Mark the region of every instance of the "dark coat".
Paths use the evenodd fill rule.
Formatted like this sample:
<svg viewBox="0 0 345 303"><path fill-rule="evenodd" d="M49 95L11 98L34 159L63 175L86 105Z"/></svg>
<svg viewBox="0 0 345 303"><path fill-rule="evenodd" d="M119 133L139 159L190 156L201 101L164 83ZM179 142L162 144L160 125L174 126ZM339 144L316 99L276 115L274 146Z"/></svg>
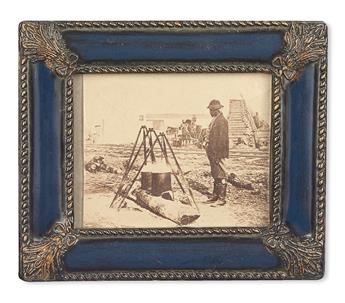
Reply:
<svg viewBox="0 0 345 303"><path fill-rule="evenodd" d="M214 121L209 133L209 142L207 148L207 153L208 157L210 157L214 159L218 159L229 158L229 132L228 128L229 128L227 119L226 119L221 112Z"/></svg>

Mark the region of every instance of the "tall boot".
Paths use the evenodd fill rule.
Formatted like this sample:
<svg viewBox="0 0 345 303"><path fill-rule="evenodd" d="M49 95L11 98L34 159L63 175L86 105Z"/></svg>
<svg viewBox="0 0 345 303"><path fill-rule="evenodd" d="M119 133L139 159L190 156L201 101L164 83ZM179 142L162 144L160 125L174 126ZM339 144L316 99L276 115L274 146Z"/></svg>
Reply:
<svg viewBox="0 0 345 303"><path fill-rule="evenodd" d="M224 205L226 202L226 197L227 185L226 183L224 184L220 184L219 193L218 191L219 200L223 201L221 202L223 203L218 205Z"/></svg>
<svg viewBox="0 0 345 303"><path fill-rule="evenodd" d="M227 183L225 179L220 179L219 183L218 181L217 184L217 194L218 198L217 203L213 206L221 206L226 204L226 197Z"/></svg>
<svg viewBox="0 0 345 303"><path fill-rule="evenodd" d="M205 202L206 204L210 204L215 202L218 201L218 183L219 182L215 181L214 180L213 191L211 198L210 198Z"/></svg>

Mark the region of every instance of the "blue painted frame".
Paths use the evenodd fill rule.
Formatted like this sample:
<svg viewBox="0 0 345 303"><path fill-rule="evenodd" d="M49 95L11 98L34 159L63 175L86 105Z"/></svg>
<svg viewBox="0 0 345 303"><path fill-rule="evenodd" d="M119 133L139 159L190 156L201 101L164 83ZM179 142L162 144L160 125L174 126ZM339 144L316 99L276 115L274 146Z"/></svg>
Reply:
<svg viewBox="0 0 345 303"><path fill-rule="evenodd" d="M177 32L165 29L158 31L87 31L69 30L63 31L62 36L68 48L78 55L80 64L85 64L97 62L102 64L125 63L136 64L162 62L174 64L178 62L215 62L228 63L234 62L271 64L273 58L283 50L284 30L247 30L243 32L225 30L212 32L186 30ZM76 272L93 271L108 272L122 270L240 270L256 270L260 271L281 269L284 265L279 257L268 252L261 240L256 237L252 238L231 237L218 239L214 236L201 239L188 237L184 239L163 238L157 239L82 239L64 255L65 272ZM54 224L61 218L64 205L64 160L63 113L64 82L41 62L34 62L29 65L31 106L30 112L31 128L31 180L30 194L32 198L32 232L34 238L40 238L48 234ZM316 84L319 74L319 63L311 63L304 68L298 79L286 87L283 97L284 145L283 213L282 218L296 236L304 237L311 234L316 220L314 203L316 188L315 178L316 172L316 149L318 88Z"/></svg>
<svg viewBox="0 0 345 303"><path fill-rule="evenodd" d="M215 62L219 61L223 62L230 61L265 62L271 62L274 55L280 51L282 46L282 34L278 32L244 33L193 33L183 32L175 33L167 32L163 33L149 32L129 32L113 33L67 32L63 34L70 49L77 53L81 62L108 61L150 62L155 61L188 62L199 61L203 62L208 61Z"/></svg>

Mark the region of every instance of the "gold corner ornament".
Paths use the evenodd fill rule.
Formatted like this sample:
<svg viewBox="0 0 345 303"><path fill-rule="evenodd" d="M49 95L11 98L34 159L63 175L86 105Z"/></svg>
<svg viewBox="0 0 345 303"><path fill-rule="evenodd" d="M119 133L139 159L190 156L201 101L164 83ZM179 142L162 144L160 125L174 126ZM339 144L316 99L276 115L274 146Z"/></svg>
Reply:
<svg viewBox="0 0 345 303"><path fill-rule="evenodd" d="M45 235L40 241L23 244L22 251L22 258L23 276L27 281L38 280L50 280L55 278L58 272L62 270L63 264L62 257L68 249L76 244L78 240L78 236L72 232L71 224L69 220L64 223L56 223L46 237Z"/></svg>
<svg viewBox="0 0 345 303"><path fill-rule="evenodd" d="M265 232L263 235L263 243L268 251L279 256L283 263L284 268L290 277L302 277L307 275L313 277L318 277L322 271L323 261L322 257L323 255L323 244L310 237L299 238L292 235L289 229L286 225L282 224L273 227Z"/></svg>
<svg viewBox="0 0 345 303"><path fill-rule="evenodd" d="M289 81L293 81L297 80L300 73L304 66L310 63L318 61L321 57L326 56L327 50L327 28L325 24L321 23L316 24L314 23L299 23L293 22L287 32L285 33L284 38L285 45L281 54L275 57L272 62L275 72L279 77L283 77Z"/></svg>
<svg viewBox="0 0 345 303"><path fill-rule="evenodd" d="M33 62L41 61L45 62L46 66L61 78L65 78L71 75L75 69L77 64L78 56L70 51L66 46L61 34L52 23L24 22L20 28L20 43L23 50L23 54L29 58Z"/></svg>

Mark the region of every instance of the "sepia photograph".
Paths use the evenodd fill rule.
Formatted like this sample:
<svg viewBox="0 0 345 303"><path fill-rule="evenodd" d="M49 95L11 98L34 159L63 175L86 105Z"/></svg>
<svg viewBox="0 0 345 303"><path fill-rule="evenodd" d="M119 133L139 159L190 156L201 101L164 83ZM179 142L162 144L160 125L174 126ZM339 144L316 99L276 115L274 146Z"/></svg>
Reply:
<svg viewBox="0 0 345 303"><path fill-rule="evenodd" d="M74 75L76 124L75 135L76 148L75 181L76 194L75 217L76 225L80 228L136 228L209 227L264 227L270 224L270 134L272 75L263 73L224 73L210 74L206 73L130 74Z"/></svg>

